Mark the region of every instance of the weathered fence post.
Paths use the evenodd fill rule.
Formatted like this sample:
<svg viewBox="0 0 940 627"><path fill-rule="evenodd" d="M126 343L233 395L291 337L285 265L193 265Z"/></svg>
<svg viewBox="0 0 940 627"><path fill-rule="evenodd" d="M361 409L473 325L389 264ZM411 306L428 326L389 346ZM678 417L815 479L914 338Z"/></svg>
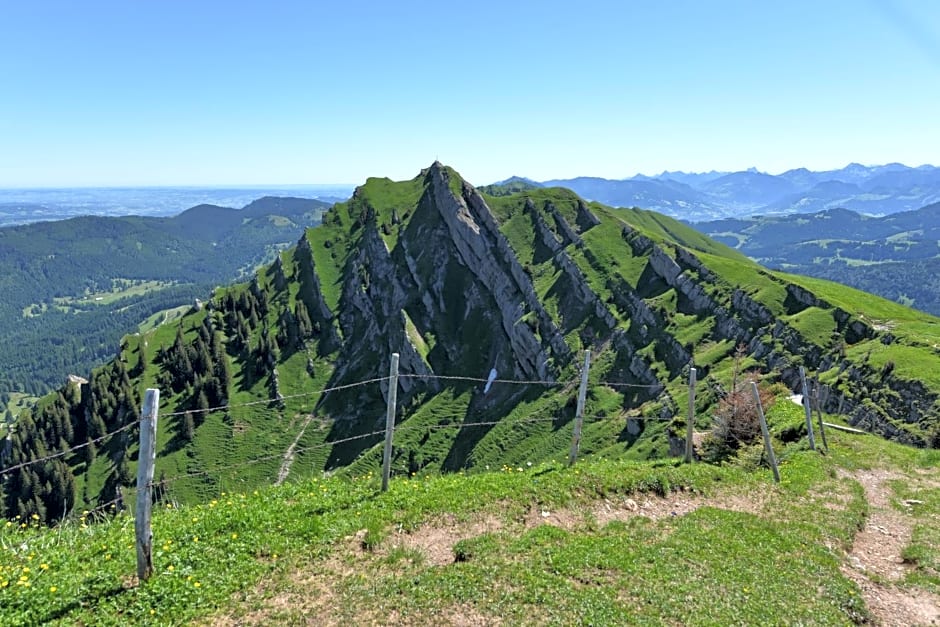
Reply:
<svg viewBox="0 0 940 627"><path fill-rule="evenodd" d="M828 452L828 447L822 413L821 412L819 398L819 385L818 372L814 383L813 398L815 407L821 436L824 449Z"/></svg>
<svg viewBox="0 0 940 627"><path fill-rule="evenodd" d="M152 508L152 484L154 473L156 435L159 401L159 389L146 389L140 425L140 440L138 461L137 496L135 519L135 529L137 553L137 573L139 582L147 581L153 573L151 512Z"/></svg>
<svg viewBox="0 0 940 627"><path fill-rule="evenodd" d="M801 366L799 370L802 388L802 398L805 414L808 438L811 450L816 451L814 432L812 422L812 412L810 404L810 397L808 392L808 388L806 380L805 369Z"/></svg>
<svg viewBox="0 0 940 627"><path fill-rule="evenodd" d="M388 384L386 425L385 441L383 457L382 486L382 492L387 491L389 483L393 436L396 412L397 400L398 377L399 361L399 353L393 353L391 356Z"/></svg>
<svg viewBox="0 0 940 627"><path fill-rule="evenodd" d="M695 368L691 366L689 376L689 397L687 423L685 462L692 463L694 455L693 444L694 420L694 413L695 391L697 372Z"/></svg>
<svg viewBox="0 0 940 627"><path fill-rule="evenodd" d="M585 405L591 354L590 350L586 350L584 354L584 366L581 373L581 378L577 401L573 435L568 464L570 466L576 462L579 451L583 421L583 414Z"/></svg>
<svg viewBox="0 0 940 627"><path fill-rule="evenodd" d="M758 414L760 425L762 432L769 463L776 483L780 483L780 477L768 427L760 399L758 388L756 382L751 381L752 390Z"/></svg>

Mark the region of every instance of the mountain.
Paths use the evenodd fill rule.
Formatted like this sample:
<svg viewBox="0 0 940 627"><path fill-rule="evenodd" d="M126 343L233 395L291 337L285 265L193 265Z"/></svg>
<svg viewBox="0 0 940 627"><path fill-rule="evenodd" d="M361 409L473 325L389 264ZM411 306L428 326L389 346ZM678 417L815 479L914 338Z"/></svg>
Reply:
<svg viewBox="0 0 940 627"><path fill-rule="evenodd" d="M479 188L481 192L494 196L503 196L510 195L517 192L526 191L542 187L542 184L523 177L514 176L504 180L490 185L482 186Z"/></svg>
<svg viewBox="0 0 940 627"><path fill-rule="evenodd" d="M901 212L878 218L862 215L846 209L834 209L806 215L768 216L697 223L695 227L710 236L738 249L766 266L834 280L940 316L940 258L937 243L940 239L940 202L914 211Z"/></svg>
<svg viewBox="0 0 940 627"><path fill-rule="evenodd" d="M60 384L68 373L84 372L112 357L121 336L136 327L141 320L164 309L192 303L195 297L204 298L212 287L251 273L257 265L272 258L276 249L293 243L304 228L317 224L327 204L316 200L266 197L252 202L241 210L202 204L171 218L86 216L53 222L43 222L0 229L0 374L0 394L14 390L40 392Z"/></svg>
<svg viewBox="0 0 940 627"><path fill-rule="evenodd" d="M176 215L190 207L202 204L230 207L242 207L256 199L264 197L286 197L318 200L329 204L349 198L354 185L271 185L264 186L210 187L89 187L67 188L0 188L0 227L44 221L53 221L89 215L114 217L133 215L153 217L168 217Z"/></svg>
<svg viewBox="0 0 940 627"><path fill-rule="evenodd" d="M336 471L363 477L381 460L392 353L400 354L392 469L397 476L544 462L566 455L571 440L583 349L592 353L581 443L582 453L629 459L664 458L682 447L691 363L697 370L695 428L710 428L714 409L747 374L785 393L798 387L800 366L818 375L822 409L845 414L852 424L913 445L940 442L940 382L934 345L940 342L940 319L830 282L770 272L739 253L662 214L641 210L615 210L558 188L534 189L507 196L484 196L452 169L436 162L409 182L370 178L347 202L333 206L316 226L246 283L216 290L203 309L123 340L119 358L50 396L16 422L1 462L6 468L80 443L85 446L48 464L16 468L4 484L6 512L58 520L66 502L80 508L111 503L122 486L130 485L136 452L135 428L144 387L161 389L157 494L167 502L205 501L227 491Z"/></svg>
<svg viewBox="0 0 940 627"><path fill-rule="evenodd" d="M757 205L764 205L782 196L793 192L796 188L793 183L784 178L757 172L748 171L729 174L705 183L699 188L712 197L722 199L729 204L740 204L746 207Z"/></svg>
<svg viewBox="0 0 940 627"><path fill-rule="evenodd" d="M800 167L775 176L752 169L735 173L712 172L699 174L679 172L665 172L653 177L639 175L623 181L584 177L546 181L545 185L557 185L569 188L586 198L621 207L637 206L658 211L691 222L700 222L728 217L739 217L756 214L810 213L835 208L847 208L863 213L882 215L911 210L940 201L940 168L932 166L908 167L902 164L889 164L881 166L865 166L853 163L839 170L815 172Z"/></svg>
<svg viewBox="0 0 940 627"><path fill-rule="evenodd" d="M695 173L679 171L664 171L658 175L651 177L645 177L642 175L636 175L633 179L638 180L649 179L670 180L685 184L696 189L713 180L717 179L730 173L731 172L713 171L699 173Z"/></svg>
<svg viewBox="0 0 940 627"><path fill-rule="evenodd" d="M624 180L611 180L594 177L580 177L573 179L544 181L543 185L565 187L588 199L618 207L638 207L655 210L673 216L694 216L719 217L727 214L720 203L686 184L670 180L646 179L637 178Z"/></svg>

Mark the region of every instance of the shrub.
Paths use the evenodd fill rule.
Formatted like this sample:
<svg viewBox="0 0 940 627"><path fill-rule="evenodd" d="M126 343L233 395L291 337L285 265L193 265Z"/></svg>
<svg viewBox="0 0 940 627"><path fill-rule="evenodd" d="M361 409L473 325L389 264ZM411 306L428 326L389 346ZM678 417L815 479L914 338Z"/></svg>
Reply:
<svg viewBox="0 0 940 627"><path fill-rule="evenodd" d="M719 461L736 453L739 449L759 442L761 435L758 410L753 394L751 384L756 377L747 377L719 401L713 419L713 426L703 443L704 457L713 461ZM761 405L766 410L775 398L770 390L758 388Z"/></svg>

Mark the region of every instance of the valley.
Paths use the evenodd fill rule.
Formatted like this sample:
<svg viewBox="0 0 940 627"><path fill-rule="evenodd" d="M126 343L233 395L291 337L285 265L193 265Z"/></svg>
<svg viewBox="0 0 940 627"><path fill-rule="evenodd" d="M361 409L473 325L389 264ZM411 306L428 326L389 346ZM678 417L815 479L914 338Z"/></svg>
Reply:
<svg viewBox="0 0 940 627"><path fill-rule="evenodd" d="M167 309L207 299L215 286L252 275L257 267L274 259L279 251L292 244L304 229L319 223L321 212L330 205L316 200L270 197L255 200L239 210L202 204L171 218L86 216L55 222L45 222L0 229L0 288L5 296L0 303L0 392L27 392L36 396L62 384L67 374L85 374L114 356L121 337L149 317Z"/></svg>
<svg viewBox="0 0 940 627"><path fill-rule="evenodd" d="M936 278L940 263L940 203L881 217L867 216L844 209L834 209L816 213L731 219L697 223L695 227L710 236L739 250L767 267L836 281L936 315L940 313L940 283Z"/></svg>

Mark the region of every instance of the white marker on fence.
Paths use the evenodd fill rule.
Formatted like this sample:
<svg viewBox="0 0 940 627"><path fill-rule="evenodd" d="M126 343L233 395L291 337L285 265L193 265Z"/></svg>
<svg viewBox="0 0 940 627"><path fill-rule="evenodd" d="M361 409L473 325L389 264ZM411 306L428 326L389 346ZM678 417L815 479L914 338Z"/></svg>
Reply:
<svg viewBox="0 0 940 627"><path fill-rule="evenodd" d="M810 404L810 397L808 392L808 388L806 380L805 369L800 366L799 371L801 380L803 401L808 437L811 450L816 451L814 432L812 422L812 412Z"/></svg>
<svg viewBox="0 0 940 627"><path fill-rule="evenodd" d="M576 412L573 435L569 459L569 467L576 462L580 445L583 422L583 415L585 405L591 354L590 350L586 350L584 354L584 366L581 373L581 381L577 399Z"/></svg>
<svg viewBox="0 0 940 627"><path fill-rule="evenodd" d="M159 389L146 389L140 425L140 440L138 461L137 496L135 519L135 530L137 550L137 573L139 582L147 581L153 573L151 513L152 509L152 483L154 474L156 434L159 402Z"/></svg>
<svg viewBox="0 0 940 627"><path fill-rule="evenodd" d="M694 455L693 446L694 416L695 389L697 372L695 368L691 366L689 376L689 395L687 424L685 461L690 464L693 460Z"/></svg>
<svg viewBox="0 0 940 627"><path fill-rule="evenodd" d="M383 458L382 491L387 491L389 482L393 435L395 420L397 400L399 353L393 353L391 356L388 385L386 427Z"/></svg>
<svg viewBox="0 0 940 627"><path fill-rule="evenodd" d="M759 419L769 463L776 483L780 483L780 477L768 427L760 399L757 383L752 381L751 384Z"/></svg>

